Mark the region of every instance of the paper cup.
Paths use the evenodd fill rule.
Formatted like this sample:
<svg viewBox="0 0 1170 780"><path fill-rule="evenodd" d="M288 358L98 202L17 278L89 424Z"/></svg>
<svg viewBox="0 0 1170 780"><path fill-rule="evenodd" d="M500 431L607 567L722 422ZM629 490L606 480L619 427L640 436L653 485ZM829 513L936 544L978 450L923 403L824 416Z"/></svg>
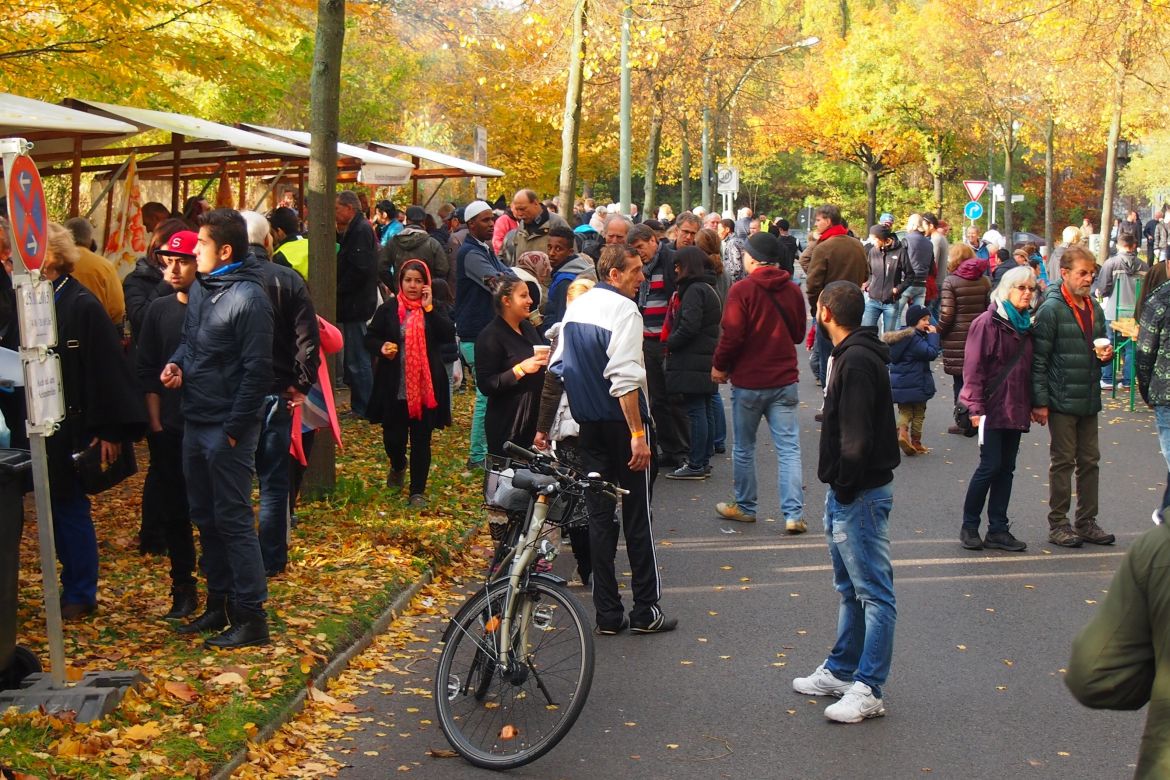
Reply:
<svg viewBox="0 0 1170 780"><path fill-rule="evenodd" d="M1110 346L1110 340L1107 338L1098 338L1093 341L1094 348L1098 350L1102 350Z"/></svg>
<svg viewBox="0 0 1170 780"><path fill-rule="evenodd" d="M534 357L541 359L547 359L551 351L551 347L547 345L535 345L533 348Z"/></svg>

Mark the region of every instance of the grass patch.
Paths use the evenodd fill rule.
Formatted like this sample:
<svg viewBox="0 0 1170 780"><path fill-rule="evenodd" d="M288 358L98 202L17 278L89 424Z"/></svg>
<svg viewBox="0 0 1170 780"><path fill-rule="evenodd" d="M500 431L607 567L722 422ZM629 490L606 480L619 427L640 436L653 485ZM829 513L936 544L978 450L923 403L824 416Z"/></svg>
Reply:
<svg viewBox="0 0 1170 780"><path fill-rule="evenodd" d="M99 613L90 620L66 626L66 655L71 678L85 671L139 669L150 682L128 695L115 713L93 724L76 724L71 718L9 712L0 714L0 766L42 777L99 778L205 778L283 710L320 668L363 634L395 598L428 567L450 563L466 531L482 520L479 478L463 474L473 397L455 396L455 425L435 435L426 510L408 509L405 492L387 490L380 427L348 418L343 424L344 450L338 453L336 490L298 508L300 523L293 535L288 572L269 583L271 646L226 652L206 651L198 638L180 636L159 616L169 609L168 559L139 556L137 547L142 475L93 501L100 550ZM30 499L22 545L18 641L48 663L34 513Z"/></svg>

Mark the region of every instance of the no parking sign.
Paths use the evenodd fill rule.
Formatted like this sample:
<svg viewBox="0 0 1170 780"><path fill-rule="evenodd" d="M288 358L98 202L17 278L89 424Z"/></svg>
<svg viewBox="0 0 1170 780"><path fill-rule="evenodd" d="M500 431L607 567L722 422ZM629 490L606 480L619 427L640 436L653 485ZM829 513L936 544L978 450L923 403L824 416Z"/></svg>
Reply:
<svg viewBox="0 0 1170 780"><path fill-rule="evenodd" d="M39 269L45 257L47 233L47 217L45 200L40 176L32 159L25 154L11 157L9 164L5 166L6 189L10 222L14 240L13 251L27 269L32 270Z"/></svg>

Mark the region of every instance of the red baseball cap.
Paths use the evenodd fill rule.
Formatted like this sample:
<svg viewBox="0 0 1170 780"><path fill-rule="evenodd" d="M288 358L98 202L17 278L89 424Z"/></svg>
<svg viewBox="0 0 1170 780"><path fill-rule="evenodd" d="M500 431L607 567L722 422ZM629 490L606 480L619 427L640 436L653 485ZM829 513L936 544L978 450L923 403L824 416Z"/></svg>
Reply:
<svg viewBox="0 0 1170 780"><path fill-rule="evenodd" d="M195 249L198 238L198 234L192 231L179 231L170 238L165 245L158 249L156 253L168 255L178 255L191 257L195 257Z"/></svg>

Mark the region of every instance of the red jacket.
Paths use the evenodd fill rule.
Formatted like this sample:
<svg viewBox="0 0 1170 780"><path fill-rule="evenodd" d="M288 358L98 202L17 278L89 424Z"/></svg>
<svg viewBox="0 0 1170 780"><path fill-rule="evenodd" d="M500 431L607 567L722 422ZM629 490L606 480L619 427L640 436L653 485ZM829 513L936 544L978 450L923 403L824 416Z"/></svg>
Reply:
<svg viewBox="0 0 1170 780"><path fill-rule="evenodd" d="M713 365L717 370L728 372L733 386L749 389L782 388L799 380L796 346L805 335L806 311L804 297L788 272L773 266L764 266L730 287L722 316L722 333L713 358Z"/></svg>

